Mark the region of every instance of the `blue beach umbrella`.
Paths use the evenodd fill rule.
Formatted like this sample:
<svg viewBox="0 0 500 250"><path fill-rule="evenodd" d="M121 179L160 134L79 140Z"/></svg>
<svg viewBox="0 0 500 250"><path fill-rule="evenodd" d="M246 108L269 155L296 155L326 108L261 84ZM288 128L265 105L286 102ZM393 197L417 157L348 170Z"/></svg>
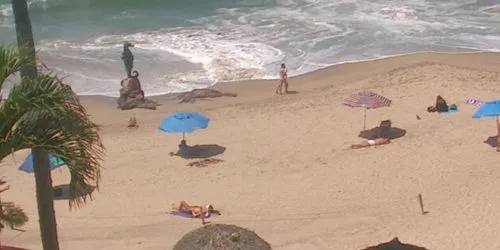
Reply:
<svg viewBox="0 0 500 250"><path fill-rule="evenodd" d="M34 166L32 154L30 153L26 158L22 164L20 165L19 170L29 173L33 173L34 171ZM51 170L53 170L65 164L62 159L58 157L51 154L49 154L49 161Z"/></svg>
<svg viewBox="0 0 500 250"><path fill-rule="evenodd" d="M486 117L496 117L498 121L498 116L500 116L500 100L494 100L496 101L492 101L486 102L475 111L472 117L476 119Z"/></svg>
<svg viewBox="0 0 500 250"><path fill-rule="evenodd" d="M500 100L494 100L496 101L492 101L486 102L475 111L472 117L476 119L486 117L496 117L496 118L498 133L500 133L500 124L499 120L500 112ZM496 143L497 151L500 152L500 145L498 142L499 137L495 139ZM488 140L484 142L488 143Z"/></svg>
<svg viewBox="0 0 500 250"><path fill-rule="evenodd" d="M185 133L190 133L195 131L199 129L203 129L208 127L208 124L210 119L201 114L193 112L178 112L165 118L161 123L159 129L165 132L170 133L182 133L184 140Z"/></svg>

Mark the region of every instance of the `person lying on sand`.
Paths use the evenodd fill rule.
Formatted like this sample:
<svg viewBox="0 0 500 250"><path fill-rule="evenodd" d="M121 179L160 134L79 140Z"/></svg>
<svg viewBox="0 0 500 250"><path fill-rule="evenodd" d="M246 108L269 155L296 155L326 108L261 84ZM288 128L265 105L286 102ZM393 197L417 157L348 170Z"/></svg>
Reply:
<svg viewBox="0 0 500 250"><path fill-rule="evenodd" d="M190 205L185 201L181 201L179 205L180 206L175 206L175 204L173 204L173 210L179 212L184 212L191 213L192 216L196 218L201 217L202 219L202 223L204 224L209 223L211 222L206 222L205 219L206 218L210 217L211 214L221 215L221 213L217 210L215 210L213 206L209 204L210 205L205 205L201 206L197 205L192 206Z"/></svg>
<svg viewBox="0 0 500 250"><path fill-rule="evenodd" d="M351 147L353 149L357 149L362 148L379 145L382 145L390 143L390 139L386 138L376 138L378 139L364 141L358 144L352 144Z"/></svg>

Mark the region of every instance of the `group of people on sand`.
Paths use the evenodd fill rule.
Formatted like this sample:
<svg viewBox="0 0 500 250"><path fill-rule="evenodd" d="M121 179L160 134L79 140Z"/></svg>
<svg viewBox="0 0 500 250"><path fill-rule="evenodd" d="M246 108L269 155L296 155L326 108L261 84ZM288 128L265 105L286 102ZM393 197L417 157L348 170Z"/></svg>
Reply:
<svg viewBox="0 0 500 250"><path fill-rule="evenodd" d="M213 206L209 204L207 205L190 205L185 201L181 201L179 205L172 204L172 212L176 213L181 213L189 216L195 218L202 218L202 224L206 224L211 222L205 221L205 219L210 217L212 214L221 215L221 213L217 210L215 210ZM179 151L176 153L170 153L171 156L176 155L183 156L187 156L193 154L193 150L196 150L196 146L192 147L187 144L186 140L182 139L179 145Z"/></svg>
<svg viewBox="0 0 500 250"><path fill-rule="evenodd" d="M436 98L436 101L434 105L427 107L427 112L433 113L435 112L439 113L452 112L457 112L458 108L456 104L450 104L450 106L442 96L438 95ZM360 143L351 145L351 149L356 149L374 146L387 144L391 142L390 138L381 136L377 137L374 137ZM497 117L497 128L496 147L496 151L500 153L500 121ZM481 101L473 100L467 100L466 103L475 105L483 103ZM420 120L420 118L417 114L417 119Z"/></svg>
<svg viewBox="0 0 500 250"><path fill-rule="evenodd" d="M127 77L120 82L121 87L120 92L120 96L118 99L118 107L123 110L137 108L142 108L155 109L157 104L146 99L139 78L139 73L137 70L133 70L133 65L134 57L130 49L130 48L135 46L127 41L123 46L123 50L121 59L124 62L125 70ZM173 211L187 214L195 218L201 217L203 224L210 223L204 220L212 214L222 214L211 205L189 205L186 201L181 201L179 205L172 207ZM179 146L179 152L185 155L193 154L191 153L197 148L188 146L185 140L182 140ZM129 121L129 127L137 127L137 123L135 117Z"/></svg>
<svg viewBox="0 0 500 250"><path fill-rule="evenodd" d="M442 96L438 95L436 99L435 105L427 107L427 112L440 112L438 113L447 112L452 112L457 110L456 104L448 105L446 101ZM391 142L390 138L382 136L375 136L367 140L357 144L352 144L351 147L353 149L357 149L374 146L388 144ZM421 119L418 117L417 115L417 119ZM500 130L500 124L499 126L499 132Z"/></svg>

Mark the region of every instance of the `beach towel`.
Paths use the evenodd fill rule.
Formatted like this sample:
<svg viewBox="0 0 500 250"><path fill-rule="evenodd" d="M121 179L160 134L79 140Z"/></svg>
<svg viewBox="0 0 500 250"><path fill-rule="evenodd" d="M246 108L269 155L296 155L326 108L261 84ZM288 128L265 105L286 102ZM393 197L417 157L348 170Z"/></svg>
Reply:
<svg viewBox="0 0 500 250"><path fill-rule="evenodd" d="M169 214L176 216L178 216L186 218L197 218L199 217L194 217L191 212L187 211L171 211ZM212 215L209 213L205 213L204 216L206 218L208 218Z"/></svg>
<svg viewBox="0 0 500 250"><path fill-rule="evenodd" d="M221 159L212 158L208 158L206 159L200 160L191 162L187 164L187 166L196 167L207 167L211 165L213 165L224 161Z"/></svg>
<svg viewBox="0 0 500 250"><path fill-rule="evenodd" d="M483 103L483 101L475 99L469 99L465 101L465 104L476 105L482 105Z"/></svg>

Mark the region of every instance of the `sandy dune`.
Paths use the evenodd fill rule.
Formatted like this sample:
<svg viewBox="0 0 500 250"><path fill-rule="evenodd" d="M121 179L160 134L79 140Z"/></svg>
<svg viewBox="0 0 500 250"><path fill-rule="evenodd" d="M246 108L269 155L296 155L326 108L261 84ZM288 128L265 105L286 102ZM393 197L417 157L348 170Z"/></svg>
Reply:
<svg viewBox="0 0 500 250"><path fill-rule="evenodd" d="M231 223L254 230L277 250L359 249L398 237L404 242L440 250L500 249L500 191L499 153L483 141L496 134L495 119L472 120L471 116L475 107L463 103L470 98L489 100L500 97L500 55L489 53L472 54L416 54L333 67L290 79L291 89L298 93L284 96L272 96L275 81L255 81L217 85L215 89L238 94L237 98L227 97L197 101L191 104L182 104L159 97L153 98L163 104L157 111L145 110L119 111L114 103L105 98L93 97L82 98L96 122L102 125L102 137L107 148L101 190L95 193L95 199L79 210L70 213L64 200L55 201L61 248L66 250L101 249L119 250L134 249L169 250L182 235L200 226L200 221L166 215L173 202L211 203L224 214L211 220L215 222ZM157 127L163 117L173 111L200 111L211 118L210 127L187 136L188 144L217 144L228 149L218 157L225 161L208 168L187 167L188 160L168 156L168 152L175 150L181 136L162 133ZM19 152L1 163L2 175L6 176L12 188L4 198L21 204L32 218L22 234L6 230L1 243L41 250L36 208L33 176L17 170L15 166L21 163L28 152ZM365 89L379 93L393 100L393 107L367 111L367 127L377 126L382 120L391 119L393 126L407 130L406 136L380 147L357 150L348 149L351 144L363 140L357 136L363 125L363 110L342 106L342 100L350 94ZM426 113L425 108L433 103L437 94L459 106L459 112L447 114ZM70 179L64 166L53 172L54 185L65 184ZM130 116L136 116L140 127L136 131L125 128ZM425 207L430 213L421 216L417 196L420 192L423 196Z"/></svg>

